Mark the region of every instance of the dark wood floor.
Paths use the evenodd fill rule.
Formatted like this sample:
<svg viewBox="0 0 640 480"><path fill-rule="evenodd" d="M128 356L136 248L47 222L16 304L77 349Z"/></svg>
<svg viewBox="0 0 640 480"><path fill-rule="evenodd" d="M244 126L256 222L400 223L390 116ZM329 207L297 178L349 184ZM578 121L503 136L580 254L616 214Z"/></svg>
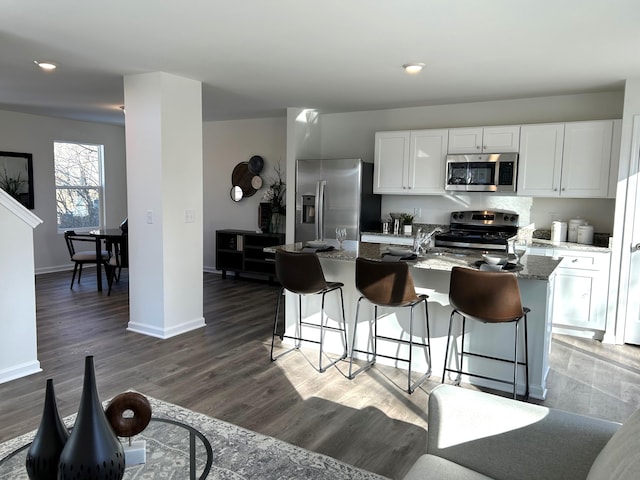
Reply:
<svg viewBox="0 0 640 480"><path fill-rule="evenodd" d="M70 272L40 275L36 277L39 359L44 372L0 385L0 442L38 427L46 378L54 378L59 409L64 416L76 412L80 396L84 356L94 354L100 395L104 400L129 388L310 449L392 478L402 478L415 459L426 450L427 395L441 380L436 377L410 396L404 392L405 372L378 366L350 382L346 377L347 363L318 374L310 365L317 357L295 352L271 364L269 357L270 334L278 287L266 283L230 278L223 280L216 274L204 274L204 311L207 327L165 341L125 331L129 312L125 277L110 296L95 291L95 278L88 273L79 287L69 290ZM556 336L553 343L547 405L619 421L626 419L640 404L640 353L638 347L603 345L597 342Z"/></svg>

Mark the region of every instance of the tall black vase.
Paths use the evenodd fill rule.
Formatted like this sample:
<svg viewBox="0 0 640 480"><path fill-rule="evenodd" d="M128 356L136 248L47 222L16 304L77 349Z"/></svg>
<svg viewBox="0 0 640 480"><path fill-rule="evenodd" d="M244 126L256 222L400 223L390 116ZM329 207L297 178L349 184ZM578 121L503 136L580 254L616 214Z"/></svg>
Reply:
<svg viewBox="0 0 640 480"><path fill-rule="evenodd" d="M47 379L43 412L40 424L36 435L27 452L26 463L27 474L31 480L57 480L59 458L69 436L69 432L60 417L57 407L54 388L52 379Z"/></svg>
<svg viewBox="0 0 640 480"><path fill-rule="evenodd" d="M124 476L125 462L123 447L115 435L107 419L98 395L95 377L93 356L87 356L85 360L85 369L83 389L77 418L68 440L60 456L58 475L58 480L120 480Z"/></svg>

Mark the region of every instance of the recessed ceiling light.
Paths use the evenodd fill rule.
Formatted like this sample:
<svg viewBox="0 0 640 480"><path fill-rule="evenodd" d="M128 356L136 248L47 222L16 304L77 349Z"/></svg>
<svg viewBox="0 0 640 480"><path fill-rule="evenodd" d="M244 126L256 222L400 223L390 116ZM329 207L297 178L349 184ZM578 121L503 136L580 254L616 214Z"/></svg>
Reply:
<svg viewBox="0 0 640 480"><path fill-rule="evenodd" d="M57 68L58 67L54 64L50 62L48 62L34 61L34 63L44 70L53 70Z"/></svg>
<svg viewBox="0 0 640 480"><path fill-rule="evenodd" d="M403 65L403 68L407 74L416 74L420 72L421 72L425 65L424 63L409 63Z"/></svg>

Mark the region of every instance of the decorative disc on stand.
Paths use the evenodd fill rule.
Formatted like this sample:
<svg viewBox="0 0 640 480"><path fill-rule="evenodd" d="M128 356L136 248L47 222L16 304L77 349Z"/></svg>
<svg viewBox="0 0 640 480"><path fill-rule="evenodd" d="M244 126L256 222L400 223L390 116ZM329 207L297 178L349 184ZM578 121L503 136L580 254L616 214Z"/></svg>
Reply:
<svg viewBox="0 0 640 480"><path fill-rule="evenodd" d="M140 433L144 430L151 420L151 407L147 398L140 394L135 392L126 392L115 396L110 402L105 412L108 420L116 435L122 437L131 437ZM124 415L130 411L132 415Z"/></svg>

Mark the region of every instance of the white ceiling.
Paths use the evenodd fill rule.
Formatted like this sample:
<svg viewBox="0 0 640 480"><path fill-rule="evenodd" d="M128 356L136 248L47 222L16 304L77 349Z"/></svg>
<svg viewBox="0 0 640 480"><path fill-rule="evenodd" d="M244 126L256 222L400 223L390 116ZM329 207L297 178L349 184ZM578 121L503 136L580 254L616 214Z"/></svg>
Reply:
<svg viewBox="0 0 640 480"><path fill-rule="evenodd" d="M622 90L626 78L640 79L640 0L181 0L0 0L0 109L68 118L123 124L123 76L162 71L203 82L203 120L208 121L284 115L286 107L315 108L323 112L340 112L617 90ZM425 62L427 66L419 76L409 76L400 67L406 62ZM34 60L49 60L60 66L54 72L44 73L34 66Z"/></svg>

